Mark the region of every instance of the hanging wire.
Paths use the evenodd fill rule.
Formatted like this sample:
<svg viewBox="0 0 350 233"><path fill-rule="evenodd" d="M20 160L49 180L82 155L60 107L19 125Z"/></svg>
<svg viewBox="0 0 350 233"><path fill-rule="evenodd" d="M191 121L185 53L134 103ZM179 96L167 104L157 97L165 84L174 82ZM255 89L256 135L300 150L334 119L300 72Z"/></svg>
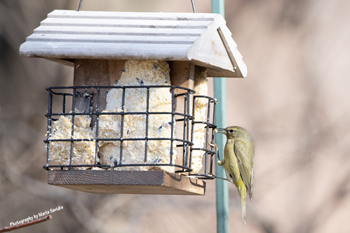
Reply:
<svg viewBox="0 0 350 233"><path fill-rule="evenodd" d="M196 10L194 0L191 0L193 11L193 13L196 13ZM77 12L78 10L79 12L81 8L83 3L83 0L80 0L78 8Z"/></svg>
<svg viewBox="0 0 350 233"><path fill-rule="evenodd" d="M191 0L193 11L193 13L196 13L195 5L194 0Z"/></svg>
<svg viewBox="0 0 350 233"><path fill-rule="evenodd" d="M191 0L193 11L193 13L196 13L196 10L194 0ZM80 0L78 8L77 12L78 10L79 12L81 8L83 3L83 0Z"/></svg>
<svg viewBox="0 0 350 233"><path fill-rule="evenodd" d="M80 0L78 8L77 12L78 10L79 12L82 6L83 0Z"/></svg>

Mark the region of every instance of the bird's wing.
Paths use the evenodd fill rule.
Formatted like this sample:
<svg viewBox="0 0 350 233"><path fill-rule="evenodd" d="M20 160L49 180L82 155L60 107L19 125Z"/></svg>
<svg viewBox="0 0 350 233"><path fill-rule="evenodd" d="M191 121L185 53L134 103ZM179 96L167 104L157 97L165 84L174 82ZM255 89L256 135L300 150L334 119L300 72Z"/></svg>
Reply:
<svg viewBox="0 0 350 233"><path fill-rule="evenodd" d="M243 148L247 148L247 143L251 143L241 140L235 140L234 147L234 151L238 161L238 165L242 179L246 187L249 191L251 190L253 179L252 181L253 175L251 171L253 170L253 165L251 161L253 161L254 152L253 150L251 155L244 154L248 152ZM248 158L250 157L251 159Z"/></svg>

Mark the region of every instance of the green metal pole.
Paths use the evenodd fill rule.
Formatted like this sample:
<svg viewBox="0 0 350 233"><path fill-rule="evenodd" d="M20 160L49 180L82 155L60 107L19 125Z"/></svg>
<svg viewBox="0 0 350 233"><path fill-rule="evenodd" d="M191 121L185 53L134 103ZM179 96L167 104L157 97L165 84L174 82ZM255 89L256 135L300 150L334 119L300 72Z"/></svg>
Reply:
<svg viewBox="0 0 350 233"><path fill-rule="evenodd" d="M228 217L229 213L228 192L228 184L226 180L216 179L216 191L217 225L217 233L228 233L229 231ZM220 128L226 128L226 78L214 78L214 95L218 102L216 109L216 125ZM212 0L212 12L220 14L224 17L224 0ZM225 140L224 135L218 134L216 136L216 143L218 147L221 152L221 158L222 160ZM223 168L216 163L216 175L219 177L226 177L225 173Z"/></svg>

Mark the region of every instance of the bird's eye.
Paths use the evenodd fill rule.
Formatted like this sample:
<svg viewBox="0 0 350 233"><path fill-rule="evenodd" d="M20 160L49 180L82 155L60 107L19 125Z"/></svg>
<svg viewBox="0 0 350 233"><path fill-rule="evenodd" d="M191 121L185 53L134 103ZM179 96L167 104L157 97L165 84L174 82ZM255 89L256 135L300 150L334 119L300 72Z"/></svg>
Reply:
<svg viewBox="0 0 350 233"><path fill-rule="evenodd" d="M232 133L235 131L231 129L231 130L228 131Z"/></svg>

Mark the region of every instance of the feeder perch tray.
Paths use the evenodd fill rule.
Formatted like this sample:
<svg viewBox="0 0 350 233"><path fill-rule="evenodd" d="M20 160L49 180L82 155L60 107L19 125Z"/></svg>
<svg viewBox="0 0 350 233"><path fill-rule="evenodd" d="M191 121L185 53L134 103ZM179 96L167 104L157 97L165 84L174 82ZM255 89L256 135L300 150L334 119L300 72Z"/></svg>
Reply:
<svg viewBox="0 0 350 233"><path fill-rule="evenodd" d="M50 170L48 177L48 184L91 193L103 193L126 194L152 194L175 195L205 195L205 182L199 179L184 176L174 173L169 173L162 171L113 171L115 170L101 171L89 170L85 171L77 170Z"/></svg>

